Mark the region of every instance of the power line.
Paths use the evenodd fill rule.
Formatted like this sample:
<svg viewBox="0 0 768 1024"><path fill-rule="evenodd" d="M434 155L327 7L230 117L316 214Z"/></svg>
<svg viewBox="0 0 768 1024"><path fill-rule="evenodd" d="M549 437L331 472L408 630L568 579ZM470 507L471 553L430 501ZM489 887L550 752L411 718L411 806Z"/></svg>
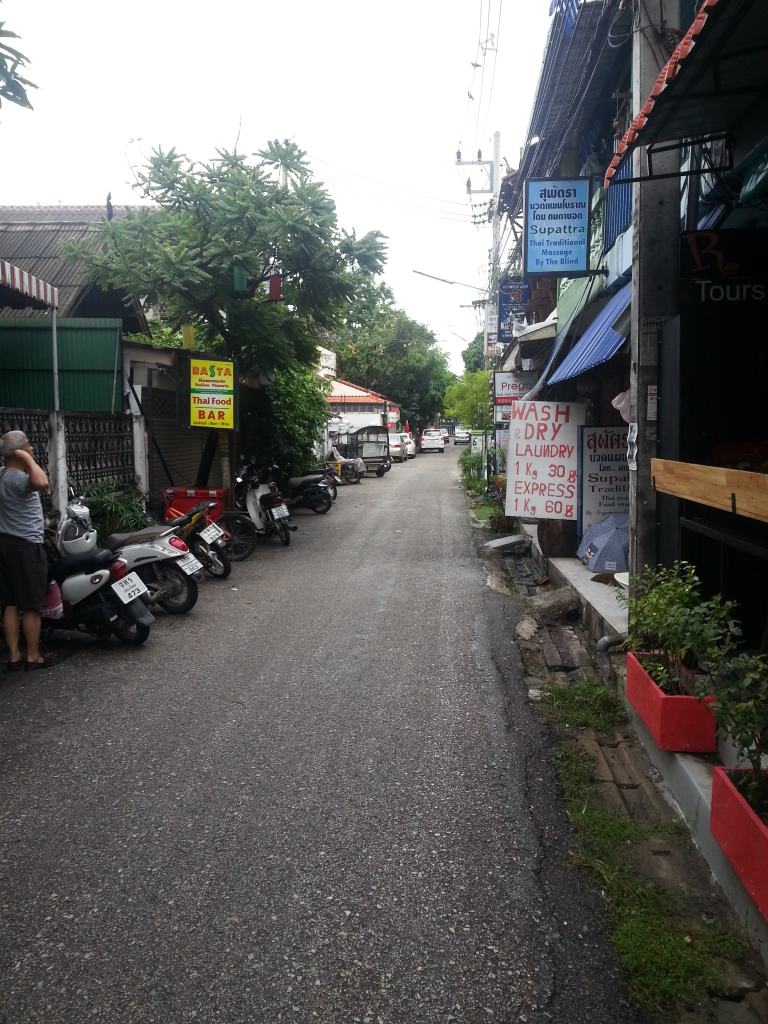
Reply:
<svg viewBox="0 0 768 1024"><path fill-rule="evenodd" d="M486 126L491 114L491 109L497 62L499 46L500 30L503 6L503 0L499 0L499 9L495 42L494 58L492 72L486 119Z"/></svg>
<svg viewBox="0 0 768 1024"><path fill-rule="evenodd" d="M350 189L374 198L381 204L399 208L403 210L452 223L471 225L470 213L431 207L420 203L416 200L403 196L393 195L374 189L362 182L358 182L352 179L344 180L336 174L332 173L326 176L327 182L338 188Z"/></svg>
<svg viewBox="0 0 768 1024"><path fill-rule="evenodd" d="M311 160L331 168L339 173L365 180L393 190L400 191L439 203L463 208L465 203L454 200L450 200L401 186L354 171L348 170L312 154L308 154Z"/></svg>
<svg viewBox="0 0 768 1024"><path fill-rule="evenodd" d="M483 52L483 59L482 64L480 90L478 102L474 142L473 149L477 149L479 134L480 120L484 87L485 69L487 54L487 44L490 37L490 28L491 8L492 0L488 0L488 8L486 22L486 31L484 44L480 44Z"/></svg>

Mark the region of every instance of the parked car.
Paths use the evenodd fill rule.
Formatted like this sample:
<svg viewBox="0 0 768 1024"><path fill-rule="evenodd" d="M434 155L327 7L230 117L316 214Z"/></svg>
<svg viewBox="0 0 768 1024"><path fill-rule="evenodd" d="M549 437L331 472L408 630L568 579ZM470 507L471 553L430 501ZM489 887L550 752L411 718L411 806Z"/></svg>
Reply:
<svg viewBox="0 0 768 1024"><path fill-rule="evenodd" d="M421 451L424 452L429 450L443 453L445 449L445 444L442 433L439 429L427 429L421 434L420 447Z"/></svg>
<svg viewBox="0 0 768 1024"><path fill-rule="evenodd" d="M469 444L470 440L470 432L467 428L461 427L456 427L454 434L454 445L459 444Z"/></svg>
<svg viewBox="0 0 768 1024"><path fill-rule="evenodd" d="M445 445L449 444L450 436L449 431L445 427L441 427L440 430Z"/></svg>
<svg viewBox="0 0 768 1024"><path fill-rule="evenodd" d="M389 450L391 461L397 461L401 463L405 462L407 458L407 453L403 439L403 435L400 434L390 433L389 438Z"/></svg>
<svg viewBox="0 0 768 1024"><path fill-rule="evenodd" d="M415 458L417 450L416 442L410 434L402 435L405 439L407 454L408 458Z"/></svg>

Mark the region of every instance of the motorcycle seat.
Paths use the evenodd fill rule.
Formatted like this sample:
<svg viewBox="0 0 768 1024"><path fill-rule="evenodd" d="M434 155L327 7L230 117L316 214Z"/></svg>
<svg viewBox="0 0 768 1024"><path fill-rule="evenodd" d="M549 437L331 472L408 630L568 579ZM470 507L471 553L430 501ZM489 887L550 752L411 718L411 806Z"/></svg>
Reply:
<svg viewBox="0 0 768 1024"><path fill-rule="evenodd" d="M298 477L291 477L288 482L291 488L296 489L302 488L312 484L315 484L319 483L325 474L310 474L310 475Z"/></svg>
<svg viewBox="0 0 768 1024"><path fill-rule="evenodd" d="M49 565L49 579L59 583L63 582L69 576L105 568L114 561L115 556L113 551L101 548L97 548L87 554L72 556L65 556Z"/></svg>
<svg viewBox="0 0 768 1024"><path fill-rule="evenodd" d="M167 524L159 524L135 531L123 533L113 533L104 540L104 545L113 551L129 544L151 542L170 530L171 526Z"/></svg>

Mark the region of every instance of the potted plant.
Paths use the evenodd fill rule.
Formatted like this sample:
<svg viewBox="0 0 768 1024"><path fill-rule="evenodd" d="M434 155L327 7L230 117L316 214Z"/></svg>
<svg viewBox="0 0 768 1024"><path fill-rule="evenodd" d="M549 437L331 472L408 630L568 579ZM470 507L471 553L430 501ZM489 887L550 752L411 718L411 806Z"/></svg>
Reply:
<svg viewBox="0 0 768 1024"><path fill-rule="evenodd" d="M764 918L768 919L768 768L764 767L768 751L768 663L763 655L741 654L723 662L713 676L714 707L718 723L732 738L742 762L748 766L732 769L718 767L714 770L710 826L711 832Z"/></svg>
<svg viewBox="0 0 768 1024"><path fill-rule="evenodd" d="M657 746L668 751L711 753L716 750L716 722L707 693L707 675L733 647L740 631L733 617L734 605L718 596L704 601L694 567L688 563L679 562L670 567L646 567L641 576L633 578L630 596L624 597L629 615L626 694L628 700L648 729Z"/></svg>

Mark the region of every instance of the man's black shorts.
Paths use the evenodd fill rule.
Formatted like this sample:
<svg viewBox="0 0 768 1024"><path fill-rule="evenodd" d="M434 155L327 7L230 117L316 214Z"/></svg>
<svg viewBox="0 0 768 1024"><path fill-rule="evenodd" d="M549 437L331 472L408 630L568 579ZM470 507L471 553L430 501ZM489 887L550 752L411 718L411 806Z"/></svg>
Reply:
<svg viewBox="0 0 768 1024"><path fill-rule="evenodd" d="M0 607L14 606L23 611L40 611L47 588L48 566L44 546L12 535L0 533Z"/></svg>

